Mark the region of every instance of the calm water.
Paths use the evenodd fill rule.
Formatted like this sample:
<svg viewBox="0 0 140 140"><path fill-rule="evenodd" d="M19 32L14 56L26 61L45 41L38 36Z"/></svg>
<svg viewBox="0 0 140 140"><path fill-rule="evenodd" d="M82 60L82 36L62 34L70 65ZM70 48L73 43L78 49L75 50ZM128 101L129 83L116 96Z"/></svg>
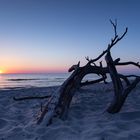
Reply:
<svg viewBox="0 0 140 140"><path fill-rule="evenodd" d="M65 73L51 73L47 74L1 74L0 77L0 88L22 87L33 87L31 86L40 87L45 87L50 86L61 85L64 81L69 75L67 72L67 74Z"/></svg>
<svg viewBox="0 0 140 140"><path fill-rule="evenodd" d="M68 73L50 73L48 74L1 74L0 77L0 89L5 88L22 87L44 87L60 85L68 78L70 74ZM88 75L83 79L86 80L92 80L97 78L97 76L95 75Z"/></svg>
<svg viewBox="0 0 140 140"><path fill-rule="evenodd" d="M70 73L49 73L47 74L0 74L0 89L19 87L42 87L57 86L62 84L70 75ZM98 79L99 77L97 75L93 74L87 74L89 75L85 75L87 76L83 78L83 81L87 80L91 81L92 80ZM110 81L110 78L109 75L107 81Z"/></svg>

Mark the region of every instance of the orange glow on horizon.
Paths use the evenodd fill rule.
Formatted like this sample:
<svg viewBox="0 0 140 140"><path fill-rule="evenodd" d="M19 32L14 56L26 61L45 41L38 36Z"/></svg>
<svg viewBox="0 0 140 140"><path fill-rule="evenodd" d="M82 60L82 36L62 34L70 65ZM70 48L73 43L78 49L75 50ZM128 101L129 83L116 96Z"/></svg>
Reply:
<svg viewBox="0 0 140 140"><path fill-rule="evenodd" d="M0 68L0 74L5 74L6 71L4 70L6 69Z"/></svg>
<svg viewBox="0 0 140 140"><path fill-rule="evenodd" d="M67 68L50 68L46 69L48 68L43 69L39 68L33 68L35 69L31 68L20 68L22 69L18 68L13 69L15 68L11 69L4 70L0 69L0 74L15 74L20 73L18 74L22 73L20 74L24 73L22 74L26 73L24 74L29 73L62 73L67 72Z"/></svg>
<svg viewBox="0 0 140 140"><path fill-rule="evenodd" d="M13 74L20 73L18 74L22 73L20 74L24 73L22 74L26 73L24 74L29 73L65 73L69 70L67 69L71 66L66 65L62 66L56 65L52 66L54 65L42 66L43 67L39 66L31 65L25 65L27 66L23 65L19 64L19 65L12 63L11 63L8 65L6 65L5 62L2 66L1 68L0 66L0 74ZM128 73L133 72L131 73L137 72L138 74L138 69L135 68L131 66L126 66L128 67L116 67L118 68L118 72L122 73L126 73L126 72Z"/></svg>
<svg viewBox="0 0 140 140"><path fill-rule="evenodd" d="M1 69L0 67L0 74L6 74L8 72L4 69Z"/></svg>
<svg viewBox="0 0 140 140"><path fill-rule="evenodd" d="M1 68L0 66L1 73L5 74L9 74L24 73L60 73L67 72L68 66L60 64L56 64L52 63L52 64L46 61L46 62L47 63L43 62L38 63L40 62L35 63L31 61L24 61L21 59L20 61L20 58L17 58L13 56L12 59L9 60L9 57L8 57L1 59L0 60Z"/></svg>
<svg viewBox="0 0 140 140"><path fill-rule="evenodd" d="M0 74L4 73L2 72L4 71L0 70Z"/></svg>

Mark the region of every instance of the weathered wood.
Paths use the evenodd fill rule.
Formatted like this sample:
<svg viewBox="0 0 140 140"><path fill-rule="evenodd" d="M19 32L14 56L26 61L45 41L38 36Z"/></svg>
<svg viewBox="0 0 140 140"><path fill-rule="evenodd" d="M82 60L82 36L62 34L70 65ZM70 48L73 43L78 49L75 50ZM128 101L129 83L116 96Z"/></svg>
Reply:
<svg viewBox="0 0 140 140"><path fill-rule="evenodd" d="M126 84L128 87L130 84L130 82L127 77L119 73L118 75L120 79L124 79L123 80Z"/></svg>
<svg viewBox="0 0 140 140"><path fill-rule="evenodd" d="M114 89L114 97L112 102L108 108L107 111L110 113L116 113L120 111L128 95L132 90L138 84L140 80L140 79L138 76L131 84L127 77L121 74L118 74L117 70L116 69L116 65L130 65L130 64L138 67L139 69L140 67L139 63L131 62L125 62L119 63L120 59L117 60L119 61L113 61L110 50L111 50L112 47L126 35L128 29L126 28L125 32L120 36L122 37L118 37L117 30L117 22L113 23L114 22L110 21L113 26L115 34L114 38L112 39L110 44L109 44L107 49L107 53L105 57L105 58L109 72L111 78L113 83ZM126 82L127 88L124 88L121 80L119 79L121 78Z"/></svg>
<svg viewBox="0 0 140 140"><path fill-rule="evenodd" d="M114 98L111 103L109 107L107 108L107 112L114 114L114 113L118 113L121 109L123 105L124 104L127 97L136 86L140 81L140 78L136 78L133 82L132 84L131 84L125 89L124 90L122 93L122 97L121 95L120 98L116 98L114 95Z"/></svg>
<svg viewBox="0 0 140 140"><path fill-rule="evenodd" d="M99 82L104 81L104 83L106 83L105 79L107 78L106 75L108 72L110 75L113 83L114 89L114 98L107 110L110 113L114 113L119 112L121 108L124 103L126 98L131 91L139 82L139 77L135 77L137 78L131 84L128 78L128 77L118 73L116 69L116 66L120 66L129 65L131 64L140 68L140 67L139 63L129 62L120 62L120 58L117 58L117 59L113 61L110 50L117 43L125 36L128 30L128 28L126 28L124 32L120 37L117 33L117 20L115 23L110 20L111 24L113 25L114 31L114 38L111 39L111 41L106 50L101 53L97 58L93 59L89 59L89 57L85 57L88 62L85 66L81 67L80 66L80 62L78 62L78 64L74 65L67 71L71 72L73 71L73 72L69 78L63 83L57 92L54 96L53 102L48 103L41 115L40 118L39 123L41 123L47 111L47 115L45 119L47 120L46 122L48 125L55 115L56 116L62 119L63 118L64 119L67 115L70 104L76 90L82 86ZM96 80L88 82L81 83L82 80L84 76L91 73L96 74L103 77ZM103 67L102 62L101 60L98 67L95 62L97 61L105 55L106 54L105 58L107 65L107 67ZM125 81L127 88L124 88L121 79Z"/></svg>
<svg viewBox="0 0 140 140"><path fill-rule="evenodd" d="M49 109L48 106L50 104L54 97L51 97L50 100L49 100L44 108L44 110L42 110L41 115L38 119L37 124L40 124L44 118L46 113L47 113ZM50 117L46 125L48 125L51 119Z"/></svg>
<svg viewBox="0 0 140 140"><path fill-rule="evenodd" d="M24 97L20 97L22 98L18 97L17 99L17 97L13 97L13 100L17 101L26 100L39 99L44 99L52 97L50 96L52 95L48 95L46 96L34 96L30 97L32 96Z"/></svg>
<svg viewBox="0 0 140 140"><path fill-rule="evenodd" d="M112 102L108 108L107 111L110 113L116 113L120 111L128 95L136 86L140 81L140 77L136 77L136 78L131 84L129 81L125 76L120 75L118 74L114 64L113 61L112 57L111 56L110 50L108 50L108 52L105 58L107 65L109 69L109 73L111 77L113 83L114 89L114 97ZM122 85L122 81L120 80L120 76L123 77L124 80L124 76L126 79L125 80L127 84L127 88L124 88Z"/></svg>
<svg viewBox="0 0 140 140"><path fill-rule="evenodd" d="M47 115L45 119L45 123L48 125L49 124L51 119L53 119L54 115L56 118L56 116L62 119L65 119L67 115L70 105L72 98L74 95L75 91L81 87L81 82L84 76L88 74L93 73L103 75L106 75L107 71L108 71L106 67L104 68L102 68L98 66L93 66L88 64L82 67L77 67L67 80L63 83L57 91L51 98L55 97L54 98L54 99L49 102L44 109L41 114L37 122L37 124L40 124L43 120L47 112ZM102 82L106 77L104 76L104 79L103 77Z"/></svg>
<svg viewBox="0 0 140 140"><path fill-rule="evenodd" d="M139 68L140 68L140 67L139 63L131 62L132 61L124 62L120 62L120 58L118 58L114 60L113 59L111 55L111 50L126 34L128 30L128 28L126 28L124 32L120 37L117 33L117 21L113 22L110 20L114 30L114 36L111 40L111 41L108 45L106 50L102 52L99 56L94 59L88 59L90 58L86 56L87 64L81 67L80 66L80 62L79 60L78 64L72 66L68 71L72 73L66 81L52 94L51 93L51 97L46 97L50 99L46 102L46 105L42 108L41 106L41 112L39 118L38 116L37 124L40 124L43 120L45 124L45 125L49 125L52 121L54 117L59 117L57 118L65 119L68 113L68 110L70 106L71 101L74 95L76 90L77 90L82 86L93 84L100 82L102 82L106 83L107 75L108 73L110 76L113 84L114 90L114 97L111 103L107 109L108 113L116 113L120 111L126 99L129 94L136 86L140 81L140 77L135 75L132 75L126 76L117 72L116 66L134 65L135 66ZM101 78L91 81L81 82L85 75L87 75L88 74L96 74L101 77ZM101 59L105 54L105 60L107 64L107 66L103 67L102 61L99 62L99 65L96 64L99 59ZM129 81L128 77L135 77L135 80L132 82ZM13 98L16 100L21 100L25 99L25 97L23 98ZM123 80L126 84L125 88L123 83ZM31 99L28 97L26 97L26 99Z"/></svg>
<svg viewBox="0 0 140 140"><path fill-rule="evenodd" d="M105 55L108 51L108 49L110 49L116 44L125 36L128 31L128 28L126 28L123 34L119 37L118 33L117 35L117 29L116 31L117 27L117 22L113 23L111 19L110 21L113 26L115 35L114 38L111 39L111 43L109 45L108 43L108 48L100 54L97 58L93 59L87 59L88 61L88 63L94 63L95 62Z"/></svg>
<svg viewBox="0 0 140 140"><path fill-rule="evenodd" d="M101 78L100 78L96 80L90 81L86 81L81 83L80 85L81 87L84 86L93 84L98 83L104 81L105 85L106 84L108 83L104 80L108 77L106 76Z"/></svg>

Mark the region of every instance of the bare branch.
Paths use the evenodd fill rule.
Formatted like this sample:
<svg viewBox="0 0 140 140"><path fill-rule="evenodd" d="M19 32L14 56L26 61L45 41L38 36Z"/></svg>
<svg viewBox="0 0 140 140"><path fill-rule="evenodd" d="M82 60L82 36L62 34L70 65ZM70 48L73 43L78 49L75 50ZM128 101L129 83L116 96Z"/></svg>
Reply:
<svg viewBox="0 0 140 140"><path fill-rule="evenodd" d="M92 59L88 62L89 64L93 63L98 60L107 53L108 49L109 50L118 42L125 36L128 30L128 28L126 28L124 33L119 37L117 33L117 21L116 19L114 24L114 21L113 23L111 19L110 21L113 26L115 35L113 39L111 39L111 43L109 45L108 43L108 48L100 54L97 58L93 59Z"/></svg>
<svg viewBox="0 0 140 140"><path fill-rule="evenodd" d="M134 75L124 75L127 77L131 77L140 78L140 76Z"/></svg>
<svg viewBox="0 0 140 140"><path fill-rule="evenodd" d="M140 77L136 77L134 81L130 84L131 85L127 87L124 92L123 96L125 99L128 95L136 86L140 81Z"/></svg>
<svg viewBox="0 0 140 140"><path fill-rule="evenodd" d="M121 74L118 74L119 77L124 80L127 86L131 85L130 84L130 83L127 77Z"/></svg>
<svg viewBox="0 0 140 140"><path fill-rule="evenodd" d="M115 20L115 24L110 18L110 22L113 26L115 34L115 38L117 35L117 20Z"/></svg>
<svg viewBox="0 0 140 140"><path fill-rule="evenodd" d="M121 37L116 36L115 38L114 36L114 39L111 43L111 45L110 43L108 49L110 49L118 42L125 36L128 30L128 28L126 28L124 33L123 33Z"/></svg>
<svg viewBox="0 0 140 140"><path fill-rule="evenodd" d="M89 61L90 61L89 56L85 57L86 60Z"/></svg>
<svg viewBox="0 0 140 140"><path fill-rule="evenodd" d="M42 99L49 98L52 96L50 95L46 96L36 97L38 96L30 97L32 96L28 97L23 97L19 98L13 97L13 100L17 101L26 100L38 99Z"/></svg>
<svg viewBox="0 0 140 140"><path fill-rule="evenodd" d="M74 65L69 68L68 72L72 72L73 70L77 70L78 69L80 65L80 61L79 60L78 64Z"/></svg>
<svg viewBox="0 0 140 140"><path fill-rule="evenodd" d="M104 77L100 78L96 80L83 82L79 85L81 86L84 86L97 83L104 81L106 81L104 80L108 77Z"/></svg>
<svg viewBox="0 0 140 140"><path fill-rule="evenodd" d="M135 62L130 61L128 62L119 62L118 64L118 61L115 65L123 66L126 65L133 65L138 67L139 69L140 67L139 62L135 63Z"/></svg>
<svg viewBox="0 0 140 140"><path fill-rule="evenodd" d="M92 58L89 62L89 64L93 63L98 60L107 53L107 50L106 50L102 52L97 58L93 59Z"/></svg>

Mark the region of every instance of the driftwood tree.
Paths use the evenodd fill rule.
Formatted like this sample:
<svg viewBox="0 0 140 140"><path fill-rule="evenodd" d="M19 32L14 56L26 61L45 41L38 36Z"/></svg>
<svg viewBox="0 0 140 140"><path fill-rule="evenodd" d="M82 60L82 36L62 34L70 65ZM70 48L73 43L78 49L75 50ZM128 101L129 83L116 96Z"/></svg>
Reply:
<svg viewBox="0 0 140 140"><path fill-rule="evenodd" d="M74 96L75 91L81 87L89 84L93 84L95 83L102 82L106 83L107 74L109 74L112 80L114 88L114 97L111 103L107 109L107 112L112 113L116 113L120 111L128 95L136 86L140 81L140 77L135 75L128 75L126 76L117 72L116 66L134 65L135 66L139 68L140 68L140 67L139 63L131 62L132 61L126 62L120 62L120 58L118 58L114 60L113 59L111 55L111 51L112 47L120 41L126 34L128 30L128 28L125 29L124 33L120 36L118 35L117 30L117 21L113 22L110 20L111 23L114 29L114 36L111 40L111 41L108 45L106 50L101 53L97 58L93 59L89 59L89 57L86 57L87 63L84 67L80 67L80 62L78 62L78 64L72 66L68 71L72 73L68 79L60 86L56 92L52 94L52 95L49 99L41 112L36 124L40 124L44 119L45 123L45 124L49 125L54 117L58 117L62 119L65 119L73 96ZM82 82L83 77L88 74L92 74L90 73L99 75L100 77L99 79L91 81ZM107 66L103 66L101 61L98 66L97 64L96 64L98 60L100 60L104 55ZM135 77L135 79L131 82L128 77ZM127 83L124 87L123 82ZM15 98L13 99L20 100L21 100L21 98L19 99Z"/></svg>

